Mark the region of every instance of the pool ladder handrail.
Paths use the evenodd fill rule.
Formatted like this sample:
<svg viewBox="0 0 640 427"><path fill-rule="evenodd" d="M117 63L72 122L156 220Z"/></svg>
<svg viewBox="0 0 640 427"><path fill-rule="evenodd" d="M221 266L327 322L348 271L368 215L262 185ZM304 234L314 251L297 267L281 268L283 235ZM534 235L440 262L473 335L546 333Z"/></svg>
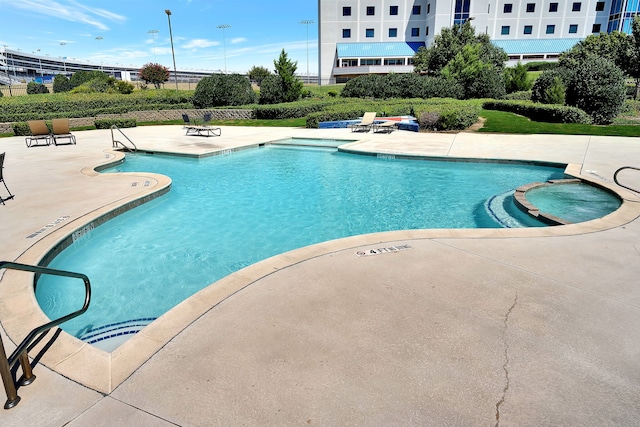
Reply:
<svg viewBox="0 0 640 427"><path fill-rule="evenodd" d="M616 170L613 176L613 179L616 184L624 188L637 193L640 193L640 190L621 184L618 180L618 174L622 171L626 169L637 170L635 171L640 171L640 167L627 166L623 166Z"/></svg>
<svg viewBox="0 0 640 427"><path fill-rule="evenodd" d="M31 384L36 378L32 371L32 366L29 360L28 352L40 341L49 330L86 312L90 304L91 294L91 285L88 277L84 274L60 270L39 266L35 266L5 261L0 261L0 269L7 269L18 270L36 273L36 280L39 275L51 275L82 279L85 286L85 299L82 308L76 311L33 329L17 347L8 359L1 336L0 337L0 371L7 398L3 409L11 409L19 403L20 398L17 394L17 387ZM17 381L11 371L19 360L22 370L22 377Z"/></svg>
<svg viewBox="0 0 640 427"><path fill-rule="evenodd" d="M130 138L128 138L118 126L114 124L110 127L111 131L112 141L112 147L114 148L118 148L118 145L122 146L125 150L130 152L134 152L138 151L136 146ZM120 141L115 139L114 134L114 129L117 129L124 138L126 138L129 143L133 146L133 149L129 147L122 142Z"/></svg>

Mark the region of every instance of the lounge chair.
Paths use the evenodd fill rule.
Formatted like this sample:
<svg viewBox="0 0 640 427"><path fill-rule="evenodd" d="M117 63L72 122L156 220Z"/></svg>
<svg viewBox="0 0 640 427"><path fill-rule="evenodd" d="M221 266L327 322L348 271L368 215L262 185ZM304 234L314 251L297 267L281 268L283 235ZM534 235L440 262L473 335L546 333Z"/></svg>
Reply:
<svg viewBox="0 0 640 427"><path fill-rule="evenodd" d="M26 137L25 140L27 147L46 145L49 145L51 142L51 137L50 132L44 120L35 120L31 121L27 121L30 129L31 135Z"/></svg>
<svg viewBox="0 0 640 427"><path fill-rule="evenodd" d="M375 119L376 112L365 112L360 122L355 124L348 125L352 132L368 132L371 128Z"/></svg>
<svg viewBox="0 0 640 427"><path fill-rule="evenodd" d="M74 135L70 133L69 120L68 118L61 118L57 119L52 119L52 135L53 141L56 146L59 145L59 140L68 140L67 144L76 144L76 139Z"/></svg>
<svg viewBox="0 0 640 427"><path fill-rule="evenodd" d="M183 113L182 116L183 122L184 120L184 124L183 128L187 128L187 127L192 125L191 121L188 115L189 114Z"/></svg>
<svg viewBox="0 0 640 427"><path fill-rule="evenodd" d="M221 136L221 128L217 127L205 126L195 126L191 125L193 126L188 126L186 131L186 135L191 136L197 135L198 136Z"/></svg>
<svg viewBox="0 0 640 427"><path fill-rule="evenodd" d="M383 121L381 122L373 123L373 132L376 133L390 133L394 130L398 128L398 122L394 121Z"/></svg>
<svg viewBox="0 0 640 427"><path fill-rule="evenodd" d="M6 200L14 199L14 195L11 194L4 180L3 173L5 153L3 152L4 153L0 153L0 180L4 185L6 190L9 195L9 197L4 198L0 196L0 202L4 205Z"/></svg>
<svg viewBox="0 0 640 427"><path fill-rule="evenodd" d="M212 117L212 113L210 112L205 112L203 116L203 124L204 126L208 126L210 121L211 121Z"/></svg>

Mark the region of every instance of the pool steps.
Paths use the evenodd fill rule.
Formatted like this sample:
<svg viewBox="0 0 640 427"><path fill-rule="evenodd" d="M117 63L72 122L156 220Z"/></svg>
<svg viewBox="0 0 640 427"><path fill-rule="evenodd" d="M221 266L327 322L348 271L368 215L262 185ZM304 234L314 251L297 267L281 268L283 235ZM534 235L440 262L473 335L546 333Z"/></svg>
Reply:
<svg viewBox="0 0 640 427"><path fill-rule="evenodd" d="M86 343L91 344L103 350L111 352L126 340L128 335L136 334L146 326L157 318L140 318L119 322L113 323L89 329L83 333L79 338Z"/></svg>

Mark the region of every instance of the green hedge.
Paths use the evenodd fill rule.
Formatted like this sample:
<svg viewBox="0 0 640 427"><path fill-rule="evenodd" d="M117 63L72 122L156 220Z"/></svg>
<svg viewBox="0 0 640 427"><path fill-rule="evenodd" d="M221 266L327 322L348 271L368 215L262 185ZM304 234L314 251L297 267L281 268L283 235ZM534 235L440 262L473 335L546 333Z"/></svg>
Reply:
<svg viewBox="0 0 640 427"><path fill-rule="evenodd" d="M12 128L13 126L13 132L15 136L27 136L31 135L30 127L29 126L27 122L14 122ZM51 122L46 122L47 126L49 130L49 132L52 132L52 126Z"/></svg>
<svg viewBox="0 0 640 427"><path fill-rule="evenodd" d="M436 131L447 130L462 130L467 128L476 123L481 111L481 102L457 102L453 101L436 104L419 106L416 110L416 116L421 129L438 130Z"/></svg>
<svg viewBox="0 0 640 427"><path fill-rule="evenodd" d="M72 94L64 93L35 95L15 97L3 97L0 101L0 122L13 122L42 119L81 117L90 117L99 114L117 114L132 111L175 109L193 109L193 91L152 90L154 91L139 91L128 95L96 93L92 94Z"/></svg>
<svg viewBox="0 0 640 427"><path fill-rule="evenodd" d="M107 119L98 119L94 121L96 129L109 129L112 125L116 125L119 128L127 128L136 127L137 124L136 119L130 118L111 118Z"/></svg>
<svg viewBox="0 0 640 427"><path fill-rule="evenodd" d="M524 101L486 101L482 107L489 110L496 110L510 112L527 117L532 120L536 121L552 123L569 123L592 124L592 119L588 114L579 108L552 104L543 104Z"/></svg>
<svg viewBox="0 0 640 427"><path fill-rule="evenodd" d="M325 108L339 102L337 101L324 101L320 102L316 101L299 101L299 102L257 105L253 107L254 111L254 115L256 119L280 119L299 118L308 116L311 113L321 111Z"/></svg>

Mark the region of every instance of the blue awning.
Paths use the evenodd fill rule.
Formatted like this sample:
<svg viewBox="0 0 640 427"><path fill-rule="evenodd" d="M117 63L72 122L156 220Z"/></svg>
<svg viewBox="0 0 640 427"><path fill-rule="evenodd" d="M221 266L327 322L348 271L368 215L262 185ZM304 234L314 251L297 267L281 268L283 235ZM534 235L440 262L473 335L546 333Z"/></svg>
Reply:
<svg viewBox="0 0 640 427"><path fill-rule="evenodd" d="M338 58L373 58L402 57L407 57L414 56L420 46L425 46L425 42L372 42L370 43L337 43L337 52Z"/></svg>
<svg viewBox="0 0 640 427"><path fill-rule="evenodd" d="M527 54L561 53L570 49L584 39L578 38L567 38L565 39L538 39L516 40L492 40L492 43L496 46L502 48L508 55Z"/></svg>

